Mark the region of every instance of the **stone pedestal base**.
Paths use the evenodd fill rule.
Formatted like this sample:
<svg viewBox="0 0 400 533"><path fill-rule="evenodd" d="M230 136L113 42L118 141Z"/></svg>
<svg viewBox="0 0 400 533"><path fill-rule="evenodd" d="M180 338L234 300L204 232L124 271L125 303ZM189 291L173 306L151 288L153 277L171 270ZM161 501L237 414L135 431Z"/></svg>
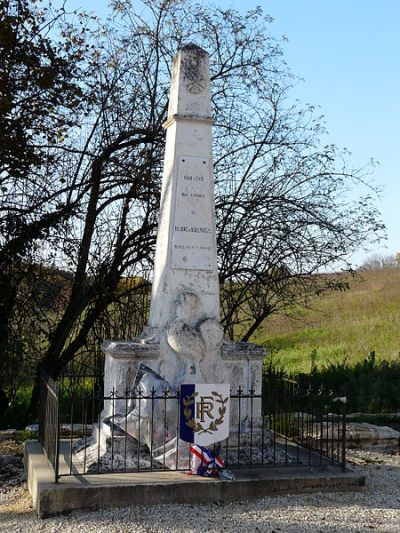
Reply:
<svg viewBox="0 0 400 533"><path fill-rule="evenodd" d="M149 450L123 431L114 426L114 431L103 420L116 415L127 416L129 409L127 396L132 389L141 362L158 373L170 383L172 395L183 384L195 383L196 379L209 383L229 383L231 391L230 412L230 435L228 441L222 444L222 453L227 453L227 458L237 458L238 452L243 462L259 459L265 446L270 439L269 431L263 430L261 412L262 359L266 356L264 349L253 344L241 343L224 343L220 350L216 350L210 353L199 363L195 361L201 373L193 376L185 371L192 364L190 360L186 362L183 355L177 356L176 366L173 366L173 355L161 338L161 343L141 343L138 338L131 342L109 342L104 345L105 361L104 395L106 399L101 417L101 427L93 430L93 437L101 450L100 459L105 465L110 460L110 456L121 463L123 469L128 462L131 468L135 461L145 464L151 460ZM203 376L205 372L207 376L207 381ZM176 415L178 420L178 402ZM166 365L167 360L171 365Z"/></svg>
<svg viewBox="0 0 400 533"><path fill-rule="evenodd" d="M100 418L102 426L93 430L93 438L101 451L101 460L107 462L110 456L133 457L138 453L137 441L118 428L112 431L109 425L102 422L107 418L117 415L126 416L129 410L128 397L131 392L140 364L144 364L159 374L169 382L172 395L182 384L199 383L229 383L231 391L230 414L230 436L228 442L229 454L236 454L239 447L244 455L252 448L262 448L268 437L262 429L261 408L262 363L265 353L263 348L252 344L224 342L220 349L211 350L202 360L186 358L181 354L175 355L162 336L152 343L136 339L130 342L111 341L106 343L103 348L105 356L104 395L104 407ZM140 461L148 461L147 455L140 445ZM197 372L190 372L194 363Z"/></svg>
<svg viewBox="0 0 400 533"><path fill-rule="evenodd" d="M237 428L240 420L241 430L248 432L251 425L251 418L255 429L257 420L261 417L262 360L265 356L265 348L249 343L224 343L219 353L217 351L209 356L206 367L208 376L197 376L200 382L213 383L229 383L231 390L231 428ZM167 368L165 364L164 343L145 344L139 341L123 342L112 341L104 344L105 360L104 395L115 399L105 400L104 405L103 418L117 414L125 415L127 410L127 400L121 398L131 391L140 362L157 372L170 383L172 394L184 383L196 383L196 376L182 372L174 376L174 368ZM183 367L182 361L184 357L180 356L179 364ZM171 353L167 353L168 357L172 364ZM186 366L190 367L190 359Z"/></svg>

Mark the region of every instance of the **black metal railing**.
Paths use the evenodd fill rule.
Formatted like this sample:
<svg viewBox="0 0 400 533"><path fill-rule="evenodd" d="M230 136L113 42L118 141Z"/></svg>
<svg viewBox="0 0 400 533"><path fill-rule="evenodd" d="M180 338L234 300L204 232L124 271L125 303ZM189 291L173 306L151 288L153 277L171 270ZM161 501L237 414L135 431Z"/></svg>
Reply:
<svg viewBox="0 0 400 533"><path fill-rule="evenodd" d="M46 455L54 470L56 481L59 476L59 449L60 439L59 416L59 386L55 381L42 370L40 377L40 400L39 423L39 440Z"/></svg>
<svg viewBox="0 0 400 533"><path fill-rule="evenodd" d="M286 444L290 441L295 443L307 450L310 457L313 452L319 455L321 465L324 459L329 459L334 463L340 464L345 472L346 464L346 409L347 399L343 388L339 393L332 390L325 390L322 385L314 389L311 385L305 386L294 380L286 379L265 379L264 384L264 413L268 419L268 424L275 434L283 436Z"/></svg>
<svg viewBox="0 0 400 533"><path fill-rule="evenodd" d="M138 472L158 470L188 470L190 466L190 446L179 439L179 391L158 393L153 390L145 395L141 390L135 395L128 392L122 395L112 391L109 395L97 394L88 375L78 381L69 377L61 379L59 385L43 374L41 390L40 440L54 469L56 481L59 477L80 474L97 474L113 472ZM231 395L230 436L211 450L222 456L227 468L282 466L336 465L346 470L346 408L345 397L320 388L316 389L301 387L297 381L278 378L264 380L263 395L240 389Z"/></svg>

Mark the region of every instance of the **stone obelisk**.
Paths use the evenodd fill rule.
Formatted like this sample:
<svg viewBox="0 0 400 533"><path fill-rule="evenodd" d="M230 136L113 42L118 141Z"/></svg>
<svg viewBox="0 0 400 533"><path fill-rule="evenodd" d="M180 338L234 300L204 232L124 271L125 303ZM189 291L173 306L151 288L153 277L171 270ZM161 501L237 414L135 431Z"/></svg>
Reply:
<svg viewBox="0 0 400 533"><path fill-rule="evenodd" d="M219 319L219 293L215 225L211 127L212 127L209 66L209 55L196 45L188 45L179 51L174 61L168 115L165 125L166 141L164 169L150 313L148 325L139 337L128 342L109 342L103 347L106 355L105 378L105 393L112 389L122 392L130 388L139 364L143 362L167 380L173 389L185 383L229 383L234 392L239 388L261 391L261 367L264 349L251 344L225 341Z"/></svg>
<svg viewBox="0 0 400 533"><path fill-rule="evenodd" d="M178 52L174 62L167 121L164 125L166 132L166 145L161 200L159 229L157 241L149 323L150 329L160 338L161 360L160 373L172 382L206 382L209 367L215 351L220 349L223 336L219 320L219 292L216 245L213 173L212 169L211 104L208 54L195 45L188 45Z"/></svg>
<svg viewBox="0 0 400 533"><path fill-rule="evenodd" d="M166 129L166 144L159 224L149 325L155 328L163 328L175 314L177 292L194 290L200 300L202 312L207 317L219 318L219 293L215 231L214 190L212 166L211 109L209 67L208 54L196 46L188 45L177 54L174 62L167 122L163 125Z"/></svg>

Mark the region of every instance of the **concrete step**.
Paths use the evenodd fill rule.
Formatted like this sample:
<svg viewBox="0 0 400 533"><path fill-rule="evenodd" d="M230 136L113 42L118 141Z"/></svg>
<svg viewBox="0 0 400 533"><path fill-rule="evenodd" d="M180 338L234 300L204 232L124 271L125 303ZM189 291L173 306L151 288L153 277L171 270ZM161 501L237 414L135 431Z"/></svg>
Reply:
<svg viewBox="0 0 400 533"><path fill-rule="evenodd" d="M161 471L130 473L119 473L84 475L79 474L61 477L58 483L54 483L54 473L38 442L28 441L25 448L25 468L27 475L28 485L38 516L43 518L81 509L92 510L140 505L152 505L164 503L206 503L218 501L227 501L244 500L288 493L297 493L317 491L361 491L365 483L365 477L350 469L343 473L339 467L333 465L284 467L246 468L234 470L236 480L209 479L197 476L189 476L179 471ZM60 456L68 455L68 450L62 449L67 443L61 443Z"/></svg>

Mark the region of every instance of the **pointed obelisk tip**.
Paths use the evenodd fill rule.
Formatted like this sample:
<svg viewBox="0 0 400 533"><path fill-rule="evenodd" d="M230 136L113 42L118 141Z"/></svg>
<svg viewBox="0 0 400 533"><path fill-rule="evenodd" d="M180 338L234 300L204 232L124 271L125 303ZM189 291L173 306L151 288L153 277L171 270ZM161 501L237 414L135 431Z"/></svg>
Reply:
<svg viewBox="0 0 400 533"><path fill-rule="evenodd" d="M193 43L189 43L180 48L180 51L185 51L198 53L200 55L209 55L208 52L203 49L197 45Z"/></svg>

